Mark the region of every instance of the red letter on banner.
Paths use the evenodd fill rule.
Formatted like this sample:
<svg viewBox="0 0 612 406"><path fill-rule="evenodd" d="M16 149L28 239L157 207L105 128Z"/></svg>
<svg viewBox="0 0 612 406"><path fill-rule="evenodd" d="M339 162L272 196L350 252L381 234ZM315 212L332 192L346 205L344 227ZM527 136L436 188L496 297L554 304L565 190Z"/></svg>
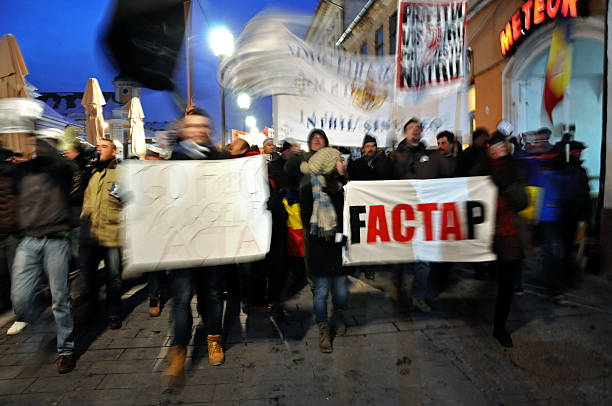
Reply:
<svg viewBox="0 0 612 406"><path fill-rule="evenodd" d="M457 211L456 204L453 202L449 203L444 203L442 210L442 220L440 240L444 241L448 240L448 236L453 233L454 239L456 241L463 240L459 218Z"/></svg>
<svg viewBox="0 0 612 406"><path fill-rule="evenodd" d="M402 216L402 212L404 212L404 219L410 221L415 220L413 207L407 204L401 204L394 207L392 211L392 218L393 236L394 240L398 242L405 243L411 241L414 235L415 230L414 227L409 226L405 227L405 233L403 233L402 223L403 221Z"/></svg>
<svg viewBox="0 0 612 406"><path fill-rule="evenodd" d="M545 16L544 11L545 7L544 0L535 0L534 7L534 16L533 20L535 25L537 25L541 23L545 20Z"/></svg>
<svg viewBox="0 0 612 406"><path fill-rule="evenodd" d="M390 238L388 228L384 207L383 205L370 206L368 221L367 243L376 243L378 237L380 236L381 242L389 242Z"/></svg>
<svg viewBox="0 0 612 406"><path fill-rule="evenodd" d="M512 26L513 40L516 41L518 40L521 34L521 27L520 12L516 12L512 17L511 22L512 20Z"/></svg>
<svg viewBox="0 0 612 406"><path fill-rule="evenodd" d="M547 14L550 19L554 19L556 16L558 12L560 4L561 4L561 0L547 0L547 7L546 5ZM554 8L553 6L553 2L555 2Z"/></svg>
<svg viewBox="0 0 612 406"><path fill-rule="evenodd" d="M420 204L417 206L417 210L423 212L423 219L425 231L425 241L433 241L432 222L432 212L438 209L436 203L427 203L425 204Z"/></svg>
<svg viewBox="0 0 612 406"><path fill-rule="evenodd" d="M528 30L531 28L531 11L533 4L532 0L528 0L530 1L525 2L522 7L522 10L525 16L524 25L525 29Z"/></svg>
<svg viewBox="0 0 612 406"><path fill-rule="evenodd" d="M563 17L567 17L568 15L568 10L571 17L577 17L577 9L576 2L579 0L563 0L562 13Z"/></svg>

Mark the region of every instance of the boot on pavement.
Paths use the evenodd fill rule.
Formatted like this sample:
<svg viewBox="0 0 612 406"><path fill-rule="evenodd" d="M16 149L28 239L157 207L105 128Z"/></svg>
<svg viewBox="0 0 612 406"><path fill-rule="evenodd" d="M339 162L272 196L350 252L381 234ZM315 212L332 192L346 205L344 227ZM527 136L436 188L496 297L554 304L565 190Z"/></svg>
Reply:
<svg viewBox="0 0 612 406"><path fill-rule="evenodd" d="M208 345L209 362L212 366L216 366L220 365L224 363L224 355L223 350L221 346L220 341L221 335L208 335L207 339Z"/></svg>
<svg viewBox="0 0 612 406"><path fill-rule="evenodd" d="M347 328L346 323L343 312L341 311L334 311L334 314L332 318L332 325L336 336L344 336L346 333Z"/></svg>
<svg viewBox="0 0 612 406"><path fill-rule="evenodd" d="M321 353L329 353L333 352L331 339L330 334L329 326L327 322L319 323L319 345Z"/></svg>
<svg viewBox="0 0 612 406"><path fill-rule="evenodd" d="M400 290L398 287L394 286L391 287L390 295L393 305L398 306L400 305Z"/></svg>
<svg viewBox="0 0 612 406"><path fill-rule="evenodd" d="M186 357L186 349L181 346L178 345L171 347L168 353L168 358L170 362L170 366L166 369L165 374L170 377L176 378L182 376L184 373L184 369Z"/></svg>
<svg viewBox="0 0 612 406"><path fill-rule="evenodd" d="M160 300L158 299L150 299L149 304L149 315L152 317L159 317L161 312L161 307Z"/></svg>

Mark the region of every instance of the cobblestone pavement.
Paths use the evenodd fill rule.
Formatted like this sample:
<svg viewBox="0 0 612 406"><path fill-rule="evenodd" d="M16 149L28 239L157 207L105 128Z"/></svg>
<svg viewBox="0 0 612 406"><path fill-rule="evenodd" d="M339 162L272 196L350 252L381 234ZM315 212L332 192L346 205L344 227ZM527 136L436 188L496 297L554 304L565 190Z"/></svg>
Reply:
<svg viewBox="0 0 612 406"><path fill-rule="evenodd" d="M58 375L55 364L55 327L48 309L37 323L16 336L6 336L5 331L12 322L5 317L0 338L0 405L52 404L67 405L163 405L186 404L249 405L543 405L609 404L612 397L612 292L598 278L587 278L580 288L572 289L561 303L552 303L536 285L527 285L525 295L515 298L508 326L513 333L515 348L503 350L490 335L496 286L493 280L474 280L470 271L460 269L452 286L432 302L433 313L427 314L392 307L388 293L389 273L379 272L374 281L350 278L350 324L346 337L335 337L333 354L321 354L318 349L318 331L312 316L312 296L306 287L284 305L284 313L275 315L253 311L248 316L231 303L226 306L225 364L215 368L208 364L204 327L196 323L188 353L186 378L183 385L168 387L163 375L170 338L169 318L171 303L167 303L160 318L149 318L144 278L127 280L128 290L124 296L125 325L119 330L109 330L104 322L77 325L77 339L80 355L76 369L67 375Z"/></svg>

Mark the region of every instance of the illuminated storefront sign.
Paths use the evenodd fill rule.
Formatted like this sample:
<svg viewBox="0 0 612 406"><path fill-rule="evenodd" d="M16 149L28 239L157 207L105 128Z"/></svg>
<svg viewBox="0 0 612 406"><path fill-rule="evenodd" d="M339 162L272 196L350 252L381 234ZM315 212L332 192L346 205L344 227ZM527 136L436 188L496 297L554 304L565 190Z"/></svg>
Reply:
<svg viewBox="0 0 612 406"><path fill-rule="evenodd" d="M586 0L527 0L516 13L514 13L499 35L500 49L503 56L509 57L518 46L522 40L538 27L547 21L553 20L557 18L573 18L583 14L581 11L581 3L586 3Z"/></svg>

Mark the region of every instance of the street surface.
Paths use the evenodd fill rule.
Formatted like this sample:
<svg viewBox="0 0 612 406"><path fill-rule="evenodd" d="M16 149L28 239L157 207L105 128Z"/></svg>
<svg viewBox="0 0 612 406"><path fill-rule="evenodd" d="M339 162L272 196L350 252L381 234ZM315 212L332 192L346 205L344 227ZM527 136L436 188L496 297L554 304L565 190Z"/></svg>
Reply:
<svg viewBox="0 0 612 406"><path fill-rule="evenodd" d="M226 305L225 365L213 368L208 362L205 333L197 317L194 323L194 338L189 348L185 381L179 386L168 387L162 371L169 365L166 357L171 337L169 321L171 302L165 304L160 318L149 318L145 278L125 280L124 325L120 330L109 330L105 322L78 324L76 328L80 357L75 370L66 375L58 375L56 367L55 328L49 308L39 321L16 336L6 336L5 331L12 322L9 315L3 316L0 340L0 405L164 405L187 404L242 405L597 405L611 404L612 395L612 288L599 277L588 276L580 287L572 289L562 303L551 302L538 285L526 284L524 296L515 296L508 324L515 346L504 350L491 335L496 284L494 280L474 280L472 271L462 268L454 272L456 283L432 302L434 312L427 314L392 307L389 297L389 272L377 273L375 281L350 278L349 328L346 336L334 338L332 354L321 354L318 348L318 329L312 317L312 299L309 289L305 288L285 304L285 314L275 315L254 311L244 314L238 305ZM78 303L75 314L80 317Z"/></svg>

